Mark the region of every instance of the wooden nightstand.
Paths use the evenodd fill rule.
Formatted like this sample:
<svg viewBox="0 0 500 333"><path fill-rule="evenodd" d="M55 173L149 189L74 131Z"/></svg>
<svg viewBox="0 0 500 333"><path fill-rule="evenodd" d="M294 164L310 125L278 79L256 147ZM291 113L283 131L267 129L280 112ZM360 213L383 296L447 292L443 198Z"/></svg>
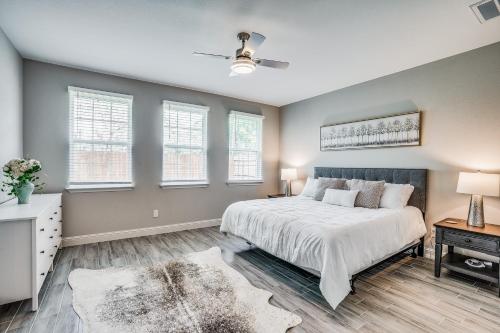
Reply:
<svg viewBox="0 0 500 333"><path fill-rule="evenodd" d="M491 268L473 268L464 263L468 257L454 252L454 246L466 249L472 250L494 256L500 258L500 225L486 224L484 228L468 226L467 221L459 219L448 218L435 224L436 230L435 259L435 276L439 278L441 270L441 265L452 271L464 274L476 278L495 283L500 286L500 278L499 263L493 263ZM448 254L442 258L442 244L448 245ZM498 295L500 298L500 287Z"/></svg>
<svg viewBox="0 0 500 333"><path fill-rule="evenodd" d="M270 198L280 198L285 197L285 194L268 194L267 197ZM297 195L293 195L291 196L295 196Z"/></svg>

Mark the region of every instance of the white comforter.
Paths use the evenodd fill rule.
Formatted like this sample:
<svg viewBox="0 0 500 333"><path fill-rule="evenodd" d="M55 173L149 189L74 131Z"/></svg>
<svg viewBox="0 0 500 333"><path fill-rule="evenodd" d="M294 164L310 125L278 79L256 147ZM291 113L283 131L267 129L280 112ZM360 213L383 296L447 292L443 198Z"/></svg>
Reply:
<svg viewBox="0 0 500 333"><path fill-rule="evenodd" d="M296 265L315 270L321 273L320 289L328 302L334 309L350 292L350 279L352 275L370 266L374 263L424 235L426 230L422 214L417 208L408 206L402 209L385 209L349 208L331 205L300 196L289 198L263 199L237 202L228 207L222 217L221 231L230 233L248 240L260 248L280 258Z"/></svg>

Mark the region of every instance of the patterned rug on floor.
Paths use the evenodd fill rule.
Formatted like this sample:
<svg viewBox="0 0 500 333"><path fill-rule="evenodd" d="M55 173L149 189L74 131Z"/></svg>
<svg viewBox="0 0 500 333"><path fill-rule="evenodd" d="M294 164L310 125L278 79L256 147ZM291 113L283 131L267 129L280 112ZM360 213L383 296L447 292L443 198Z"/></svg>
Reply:
<svg viewBox="0 0 500 333"><path fill-rule="evenodd" d="M71 272L68 279L73 291L73 307L84 323L84 332L127 332L216 333L281 333L301 323L301 318L293 313L268 304L272 293L252 286L247 279L224 262L219 248L215 247L206 251L192 253L180 259L149 267L135 266L97 270L77 269Z"/></svg>

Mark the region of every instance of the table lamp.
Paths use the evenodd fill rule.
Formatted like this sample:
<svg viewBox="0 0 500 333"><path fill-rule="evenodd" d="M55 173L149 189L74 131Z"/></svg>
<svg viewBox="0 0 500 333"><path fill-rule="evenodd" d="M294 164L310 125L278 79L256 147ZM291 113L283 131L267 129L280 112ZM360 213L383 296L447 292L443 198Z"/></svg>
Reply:
<svg viewBox="0 0 500 333"><path fill-rule="evenodd" d="M281 180L282 180L286 181L285 194L288 197L292 195L291 185L291 181L297 179L297 170L294 168L284 168L286 169L281 169Z"/></svg>
<svg viewBox="0 0 500 333"><path fill-rule="evenodd" d="M471 194L471 197L468 215L468 225L478 227L484 227L484 219L483 196L494 196L498 197L500 194L500 176L497 174L488 174L479 172L475 173L465 172L460 172L456 191L459 193Z"/></svg>

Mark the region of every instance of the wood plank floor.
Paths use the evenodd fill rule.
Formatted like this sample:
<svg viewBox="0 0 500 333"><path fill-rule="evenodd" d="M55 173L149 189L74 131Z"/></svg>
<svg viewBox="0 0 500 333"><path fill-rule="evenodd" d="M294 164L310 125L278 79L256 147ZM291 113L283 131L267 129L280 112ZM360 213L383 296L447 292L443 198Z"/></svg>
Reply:
<svg viewBox="0 0 500 333"><path fill-rule="evenodd" d="M402 256L361 276L357 283L357 293L346 298L336 310L332 309L321 295L318 285L318 278L292 266L257 249L250 249L246 243L238 239L221 235L216 227L195 230L64 248L57 255L55 269L47 278L39 297L41 306L38 312L30 312L31 300L0 306L0 332L82 332L82 325L72 306L72 292L67 282L68 273L75 268L99 269L111 266L144 265L168 260L189 252L205 250L213 246L222 247L225 261L239 271L257 287L273 292L272 304L296 313L302 317L303 323L289 331L294 333L305 332L327 333L332 332L500 332L500 300L496 295L496 286L447 274L445 268L440 280L433 277L433 262L427 259Z"/></svg>

